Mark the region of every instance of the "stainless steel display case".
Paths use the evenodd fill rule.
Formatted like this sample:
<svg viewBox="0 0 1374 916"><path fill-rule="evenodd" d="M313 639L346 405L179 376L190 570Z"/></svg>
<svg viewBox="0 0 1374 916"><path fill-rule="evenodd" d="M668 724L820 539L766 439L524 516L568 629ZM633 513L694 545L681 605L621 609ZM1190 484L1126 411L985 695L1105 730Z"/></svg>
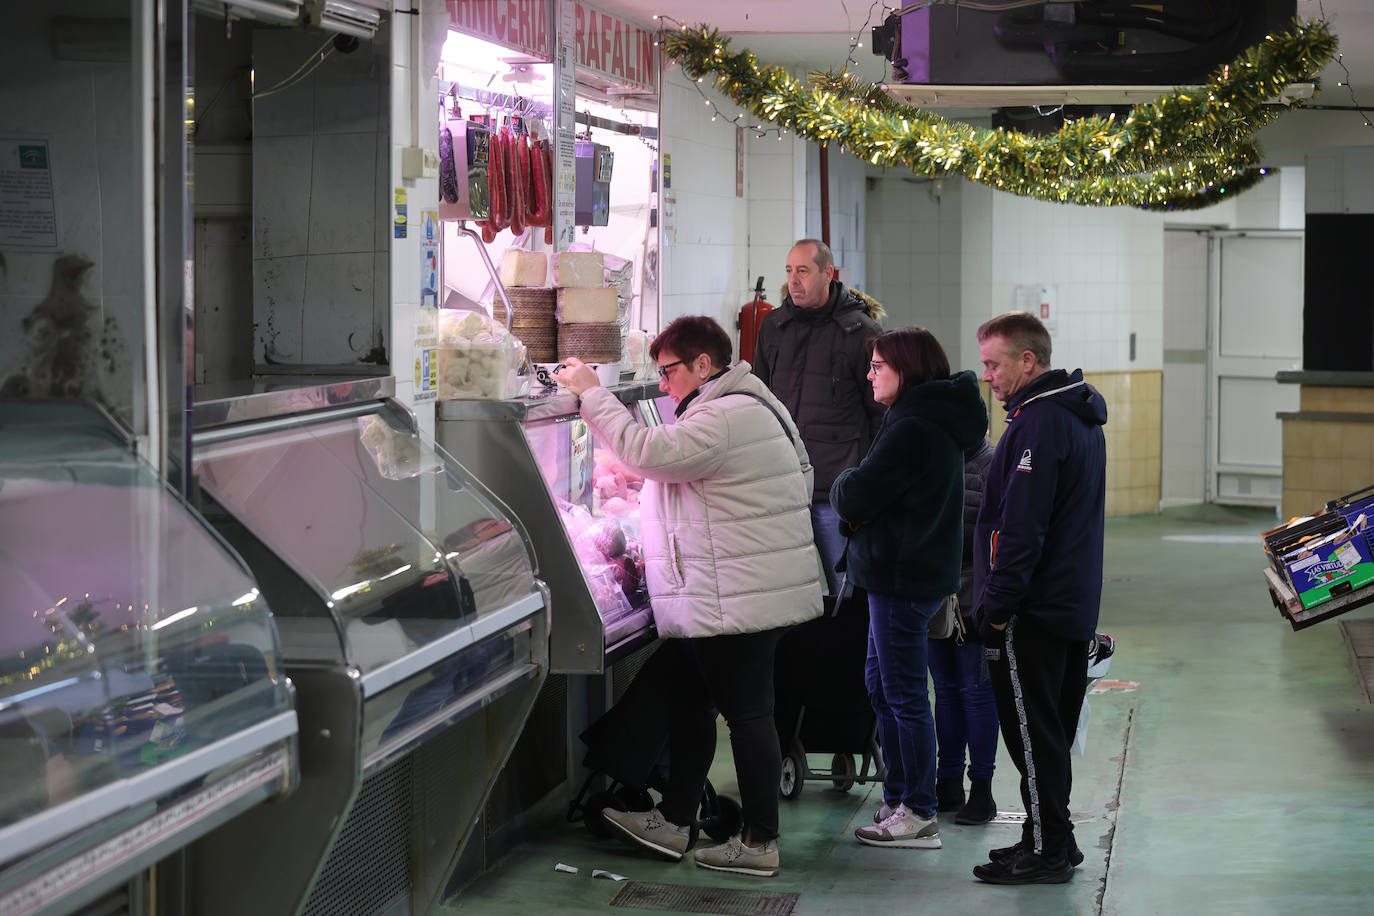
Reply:
<svg viewBox="0 0 1374 916"><path fill-rule="evenodd" d="M458 400L440 401L437 412L436 440L471 469L527 523L543 573L554 594L555 610L551 625L550 650L552 670L557 673L599 674L614 660L656 638L648 596L643 586L642 557L638 556L638 490L642 481L622 467L609 450L600 449L577 410L577 399L563 390L548 390L532 398L500 401ZM663 423L657 383L631 382L610 389L648 426Z"/></svg>
<svg viewBox="0 0 1374 916"><path fill-rule="evenodd" d="M463 730L462 758L449 761L453 780L426 800L432 816L424 823L388 823L388 841L414 854L403 899L376 902L417 913L431 910L547 673L547 600L525 532L516 518L460 465L416 431L413 414L391 399L393 379L318 380L273 377L245 385L242 392L196 399L192 464L204 514L247 561L277 613L283 663L297 686L301 728L301 790L284 802L227 825L192 848L189 865L192 910L199 913L340 912L330 859L362 812L353 808L369 781L437 737ZM270 890L242 877L269 870L274 874ZM379 858L396 850L373 848Z"/></svg>
<svg viewBox="0 0 1374 916"><path fill-rule="evenodd" d="M268 604L240 560L134 450L115 423L99 408L77 401L0 403L0 807L0 913L69 913L238 813L295 785L297 721Z"/></svg>

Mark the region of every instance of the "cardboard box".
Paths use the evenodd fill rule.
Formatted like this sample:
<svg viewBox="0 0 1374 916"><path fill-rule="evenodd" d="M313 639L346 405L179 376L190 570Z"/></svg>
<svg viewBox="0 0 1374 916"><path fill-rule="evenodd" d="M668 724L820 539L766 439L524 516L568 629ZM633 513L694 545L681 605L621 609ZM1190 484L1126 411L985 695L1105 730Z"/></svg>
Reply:
<svg viewBox="0 0 1374 916"><path fill-rule="evenodd" d="M1310 608L1374 582L1374 556L1364 531L1346 530L1309 544L1280 558L1285 576L1289 579L1304 608Z"/></svg>

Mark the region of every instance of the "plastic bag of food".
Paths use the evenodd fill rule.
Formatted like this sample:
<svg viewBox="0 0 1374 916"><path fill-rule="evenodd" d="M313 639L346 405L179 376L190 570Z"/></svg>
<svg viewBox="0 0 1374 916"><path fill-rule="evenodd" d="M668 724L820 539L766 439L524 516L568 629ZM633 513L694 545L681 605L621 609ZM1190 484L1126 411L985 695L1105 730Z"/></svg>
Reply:
<svg viewBox="0 0 1374 916"><path fill-rule="evenodd" d="M381 416L371 415L358 419L360 441L383 477L393 480L397 480L418 476L426 472L442 470L442 462L432 449L425 448L419 436L409 431L394 429Z"/></svg>
<svg viewBox="0 0 1374 916"><path fill-rule="evenodd" d="M479 311L442 309L438 319L438 398L443 399L501 399L523 397L529 389L525 346L502 326L492 323L486 314Z"/></svg>

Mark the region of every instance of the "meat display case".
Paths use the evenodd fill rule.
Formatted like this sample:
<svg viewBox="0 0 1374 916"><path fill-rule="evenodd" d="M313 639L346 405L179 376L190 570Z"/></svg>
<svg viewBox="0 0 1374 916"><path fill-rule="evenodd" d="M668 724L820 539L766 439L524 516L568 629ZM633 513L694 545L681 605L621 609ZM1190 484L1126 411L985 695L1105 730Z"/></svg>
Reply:
<svg viewBox="0 0 1374 916"><path fill-rule="evenodd" d="M210 527L139 457L119 426L97 407L77 401L0 403L0 810L0 913L69 913L232 817L295 786L297 721L269 606L249 572Z"/></svg>
<svg viewBox="0 0 1374 916"><path fill-rule="evenodd" d="M638 493L643 481L620 465L611 451L600 448L577 412L577 398L559 388L519 400L442 400L437 407L436 440L476 474L526 522L545 577L554 595L555 609L551 622L550 653L552 670L557 673L600 674L617 659L656 638L639 549ZM671 422L672 413L663 414L657 382L628 382L610 389L645 426Z"/></svg>
<svg viewBox="0 0 1374 916"><path fill-rule="evenodd" d="M413 414L393 399L393 378L334 380L282 378L245 383L237 390L197 393L192 454L201 511L247 561L277 616L283 665L296 685L301 725L301 788L290 798L226 825L191 848L188 865L191 910L198 913L430 912L547 675L547 596L521 523L478 481L417 431ZM396 797L394 773L440 745L430 768L444 774L414 802L422 811L384 811L376 796ZM385 881L356 881L370 863L406 854L403 886L389 887ZM272 872L270 892L241 876Z"/></svg>

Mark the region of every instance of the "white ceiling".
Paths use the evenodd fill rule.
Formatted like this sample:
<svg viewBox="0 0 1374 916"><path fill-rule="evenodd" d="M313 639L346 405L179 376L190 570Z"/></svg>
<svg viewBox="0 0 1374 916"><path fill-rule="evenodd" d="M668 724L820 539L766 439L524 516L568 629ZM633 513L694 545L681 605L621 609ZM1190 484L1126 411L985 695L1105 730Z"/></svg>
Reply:
<svg viewBox="0 0 1374 916"><path fill-rule="evenodd" d="M657 14L691 24L706 23L731 36L734 48L751 50L763 61L809 70L837 70L844 66L855 38L864 44L853 55L863 79L883 82L887 76L885 62L868 48L869 28L880 23L888 10L901 3L866 0L608 0L589 0L592 5L650 25ZM1355 97L1366 110L1374 114L1374 3L1369 0L1296 0L1298 18L1325 18L1332 24ZM1362 117L1355 111L1312 111L1287 114L1260 136L1276 163L1294 159L1298 150L1321 146L1374 145L1374 130L1364 127ZM1351 107L1350 88L1337 85L1348 80L1344 71L1334 62L1322 75L1323 91L1311 103L1317 105Z"/></svg>

